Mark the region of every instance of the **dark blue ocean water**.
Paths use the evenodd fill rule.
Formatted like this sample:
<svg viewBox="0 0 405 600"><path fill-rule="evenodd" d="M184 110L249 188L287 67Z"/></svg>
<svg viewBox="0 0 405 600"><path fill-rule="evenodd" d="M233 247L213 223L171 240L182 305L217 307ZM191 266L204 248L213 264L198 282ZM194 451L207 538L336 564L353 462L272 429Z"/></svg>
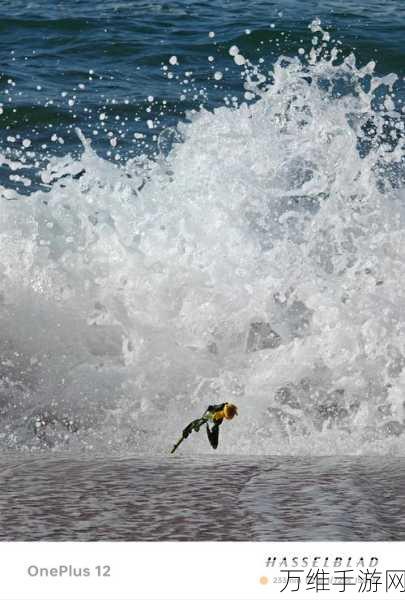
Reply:
<svg viewBox="0 0 405 600"><path fill-rule="evenodd" d="M22 139L30 139L31 145L25 149L41 157L75 151L80 145L73 129L79 126L97 150L116 159L154 151L160 129L184 119L187 110L214 107L243 100L243 88L240 69L229 54L230 46L237 45L243 55L266 72L280 54L295 56L299 48L311 48L313 35L308 26L318 16L331 35L333 46L337 41L344 52L354 51L359 64L376 61L376 73L383 74L394 72L403 77L405 70L405 5L403 0L328 0L322 3L312 0L283 0L279 2L254 0L172 1L99 1L3 0L0 4L0 102L3 107L0 123L0 145L12 152L21 148ZM221 80L214 79L215 71L224 74ZM169 62L172 56L178 57L175 66ZM112 138L119 140L113 149L110 143Z"/></svg>

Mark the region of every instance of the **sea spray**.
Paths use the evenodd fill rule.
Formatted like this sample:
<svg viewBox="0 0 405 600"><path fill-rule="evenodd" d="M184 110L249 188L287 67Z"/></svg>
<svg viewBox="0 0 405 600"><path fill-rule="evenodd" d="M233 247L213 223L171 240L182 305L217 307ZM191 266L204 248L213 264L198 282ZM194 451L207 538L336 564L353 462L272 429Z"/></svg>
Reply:
<svg viewBox="0 0 405 600"><path fill-rule="evenodd" d="M160 153L153 158L141 156L121 164L99 158L88 138L78 131L84 149L79 157L53 157L42 169L40 186L28 196L7 188L1 188L0 240L1 410L3 448L93 450L99 452L161 453L167 450L184 425L212 403L231 399L240 407L238 419L224 427L220 450L227 453L302 454L404 452L404 265L403 120L395 96L396 76L376 77L373 63L358 67L354 54L345 55L330 44L319 22L313 22L313 33L320 38L311 50L295 57L280 56L269 74L235 51L251 102L189 113L188 121L160 135ZM195 435L185 452L207 451L205 440ZM18 172L18 160L9 164Z"/></svg>

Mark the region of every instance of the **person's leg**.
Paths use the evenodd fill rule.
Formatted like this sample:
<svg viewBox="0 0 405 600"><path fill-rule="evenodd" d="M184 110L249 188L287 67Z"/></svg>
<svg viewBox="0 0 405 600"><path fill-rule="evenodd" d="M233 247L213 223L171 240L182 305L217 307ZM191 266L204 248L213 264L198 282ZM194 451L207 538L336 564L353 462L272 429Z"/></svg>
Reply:
<svg viewBox="0 0 405 600"><path fill-rule="evenodd" d="M219 433L219 423L218 425L217 423L213 425L212 429L210 429L208 423L206 427L207 431L207 435L210 443L213 449L215 449L218 447Z"/></svg>

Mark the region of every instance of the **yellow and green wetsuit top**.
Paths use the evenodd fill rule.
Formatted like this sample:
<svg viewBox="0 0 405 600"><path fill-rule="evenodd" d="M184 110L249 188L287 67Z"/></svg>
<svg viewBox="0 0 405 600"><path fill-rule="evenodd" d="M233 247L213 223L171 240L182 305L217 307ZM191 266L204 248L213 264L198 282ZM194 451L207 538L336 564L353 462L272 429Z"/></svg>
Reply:
<svg viewBox="0 0 405 600"><path fill-rule="evenodd" d="M229 402L216 405L209 405L202 417L191 422L182 432L182 436L174 446L170 453L174 453L180 444L189 436L192 431L198 432L201 426L205 424L208 438L212 448L216 449L218 445L219 431L219 427L222 423L224 419L232 419L235 414L237 414L237 407Z"/></svg>
<svg viewBox="0 0 405 600"><path fill-rule="evenodd" d="M226 403L216 405L210 405L207 409L202 418L208 420L206 421L211 421L220 425L225 417L224 410Z"/></svg>

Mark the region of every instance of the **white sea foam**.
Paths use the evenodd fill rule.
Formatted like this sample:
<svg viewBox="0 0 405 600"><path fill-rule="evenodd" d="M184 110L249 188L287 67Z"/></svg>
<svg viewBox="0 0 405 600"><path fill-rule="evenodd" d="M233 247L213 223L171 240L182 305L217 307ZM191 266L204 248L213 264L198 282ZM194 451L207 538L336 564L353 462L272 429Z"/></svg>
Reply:
<svg viewBox="0 0 405 600"><path fill-rule="evenodd" d="M255 104L190 114L189 122L163 134L174 143L169 155L128 161L123 168L99 158L82 134L83 152L80 158L53 158L41 175L48 188L24 197L2 188L0 222L0 318L2 331L0 396L3 426L0 441L3 446L23 448L50 447L144 453L166 451L187 422L201 413L209 403L232 400L240 406L240 417L223 427L220 451L240 453L327 453L404 452L405 331L404 192L398 184L403 148L395 132L400 130L391 94L396 77L376 78L372 65L358 69L353 55L345 59L313 49L309 59L280 57L267 84L251 64L245 87L259 99ZM204 436L193 435L184 445L186 453L208 450ZM376 95L386 99L381 112L375 112Z"/></svg>

